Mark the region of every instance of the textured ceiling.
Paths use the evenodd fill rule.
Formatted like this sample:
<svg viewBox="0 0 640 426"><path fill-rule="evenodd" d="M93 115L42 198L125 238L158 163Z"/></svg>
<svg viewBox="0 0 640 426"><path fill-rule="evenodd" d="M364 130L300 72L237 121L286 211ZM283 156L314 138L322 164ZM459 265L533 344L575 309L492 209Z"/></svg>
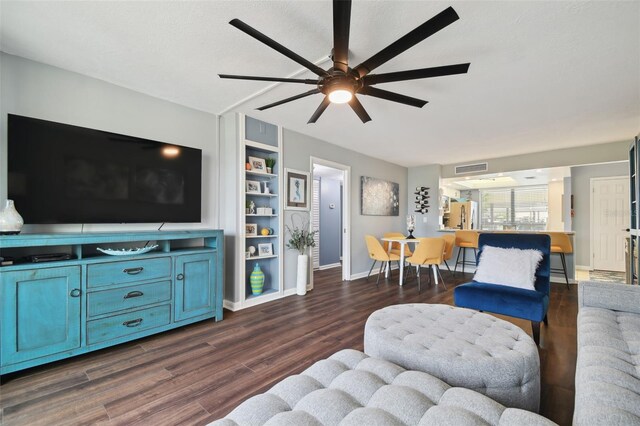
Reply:
<svg viewBox="0 0 640 426"><path fill-rule="evenodd" d="M378 73L467 62L472 63L468 74L377 86L430 101L422 110L366 96L359 97L374 121L363 125L347 105L331 105L315 125L305 124L323 97L316 95L262 112L254 108L310 89L309 85L280 85L257 96L269 83L218 79L217 73L287 76L302 70L299 65L229 25L227 21L237 17L313 62L324 60L330 52L332 40L331 1L91 2L55 2L1 1L0 47L3 51L93 77L200 110L219 113L235 105L236 110L351 149L406 166L456 162L630 139L640 131L640 2L534 1L449 2L403 1L354 1L352 12L350 62L354 66L452 4L461 19L377 69Z"/></svg>

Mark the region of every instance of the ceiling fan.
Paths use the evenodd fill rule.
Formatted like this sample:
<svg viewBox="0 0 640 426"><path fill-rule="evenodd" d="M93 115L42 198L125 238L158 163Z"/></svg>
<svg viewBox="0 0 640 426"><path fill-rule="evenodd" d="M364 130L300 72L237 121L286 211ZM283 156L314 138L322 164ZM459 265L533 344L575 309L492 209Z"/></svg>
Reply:
<svg viewBox="0 0 640 426"><path fill-rule="evenodd" d="M470 63L450 65L379 74L370 74L373 70L459 19L453 8L449 7L394 42L354 68L349 67L348 54L351 7L351 0L333 0L333 22L334 44L332 51L333 66L326 71L238 19L231 20L230 24L298 63L318 75L318 79L301 79L219 74L220 78L309 84L317 87L306 92L257 108L259 110L264 110L308 96L320 93L324 94L324 98L307 123L315 123L330 103L348 103L364 124L370 121L370 117L355 95L367 95L420 108L425 105L427 101L373 87L375 84L467 73Z"/></svg>

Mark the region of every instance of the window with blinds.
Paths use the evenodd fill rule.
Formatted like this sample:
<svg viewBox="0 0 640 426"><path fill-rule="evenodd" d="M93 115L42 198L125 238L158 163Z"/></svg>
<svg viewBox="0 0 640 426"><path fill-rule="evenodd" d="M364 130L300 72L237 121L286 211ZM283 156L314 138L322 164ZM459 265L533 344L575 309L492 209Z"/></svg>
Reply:
<svg viewBox="0 0 640 426"><path fill-rule="evenodd" d="M481 202L480 210L481 218L481 230L517 230L530 231L545 230L548 218L548 188L546 184L541 186L533 186L480 190Z"/></svg>

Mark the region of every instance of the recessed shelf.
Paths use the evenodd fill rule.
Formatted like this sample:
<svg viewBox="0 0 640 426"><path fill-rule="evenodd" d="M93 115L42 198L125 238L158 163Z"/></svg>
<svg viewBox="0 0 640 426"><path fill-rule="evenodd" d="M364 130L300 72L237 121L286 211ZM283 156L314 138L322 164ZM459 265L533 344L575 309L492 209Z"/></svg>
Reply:
<svg viewBox="0 0 640 426"><path fill-rule="evenodd" d="M276 217L279 215L275 214L267 215L268 214L246 214L247 217Z"/></svg>
<svg viewBox="0 0 640 426"><path fill-rule="evenodd" d="M265 289L261 294L257 295L255 295L251 294L247 296L247 300L252 299L258 298L263 296L279 292L275 289Z"/></svg>
<svg viewBox="0 0 640 426"><path fill-rule="evenodd" d="M279 236L274 234L275 235L269 235L263 236L265 235L250 236L246 236L246 238L276 238Z"/></svg>
<svg viewBox="0 0 640 426"><path fill-rule="evenodd" d="M246 192L246 195L250 196L254 196L271 197L276 197L279 195L270 193L269 194L261 193L250 192Z"/></svg>
<svg viewBox="0 0 640 426"><path fill-rule="evenodd" d="M247 258L244 259L246 260L260 260L265 259L276 258L279 256L275 255L270 255L266 256L254 256Z"/></svg>
<svg viewBox="0 0 640 426"><path fill-rule="evenodd" d="M269 173L258 172L247 170L246 169L246 174L249 175L259 177L263 177L274 178L278 176L277 174Z"/></svg>

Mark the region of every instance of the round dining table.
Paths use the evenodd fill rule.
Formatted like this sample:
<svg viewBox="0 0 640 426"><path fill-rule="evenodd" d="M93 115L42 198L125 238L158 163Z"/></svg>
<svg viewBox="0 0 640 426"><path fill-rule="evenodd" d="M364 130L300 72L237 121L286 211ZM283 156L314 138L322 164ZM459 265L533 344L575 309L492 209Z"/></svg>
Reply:
<svg viewBox="0 0 640 426"><path fill-rule="evenodd" d="M413 239L409 239L402 237L383 237L382 241L388 242L388 252L390 252L394 243L400 243L400 259L399 284L401 287L404 283L404 275L405 245L409 244L413 244L413 249L415 249L415 246L419 241L420 236ZM387 265L385 269L385 277L388 278L390 273L390 262L387 262ZM436 285L438 285L438 275L437 270L433 267L433 273Z"/></svg>

